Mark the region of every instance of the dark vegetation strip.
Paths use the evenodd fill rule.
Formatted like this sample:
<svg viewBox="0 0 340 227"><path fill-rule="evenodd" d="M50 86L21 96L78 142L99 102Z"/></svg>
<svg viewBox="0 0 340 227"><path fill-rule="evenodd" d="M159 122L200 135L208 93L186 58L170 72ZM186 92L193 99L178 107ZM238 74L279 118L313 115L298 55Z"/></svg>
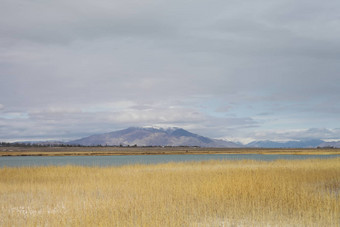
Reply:
<svg viewBox="0 0 340 227"><path fill-rule="evenodd" d="M189 147L0 147L0 156L81 156L94 156L123 155L152 155L189 154L277 154L316 155L340 154L340 149L273 149L263 148L265 149L257 148L211 148Z"/></svg>

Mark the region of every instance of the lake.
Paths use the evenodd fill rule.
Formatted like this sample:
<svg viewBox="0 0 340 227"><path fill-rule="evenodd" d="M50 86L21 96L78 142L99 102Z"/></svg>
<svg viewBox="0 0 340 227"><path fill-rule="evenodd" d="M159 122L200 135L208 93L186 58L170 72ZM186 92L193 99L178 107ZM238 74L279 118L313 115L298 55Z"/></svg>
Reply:
<svg viewBox="0 0 340 227"><path fill-rule="evenodd" d="M256 154L198 154L194 155L140 155L118 156L16 156L0 157L0 167L8 166L9 167L32 166L61 165L70 165L93 166L115 166L131 164L151 164L173 162L204 161L205 160L238 160L247 159L254 160L271 161L279 159L284 159L293 160L302 159L321 158L319 159L340 157L340 155L284 155L276 154L272 155Z"/></svg>

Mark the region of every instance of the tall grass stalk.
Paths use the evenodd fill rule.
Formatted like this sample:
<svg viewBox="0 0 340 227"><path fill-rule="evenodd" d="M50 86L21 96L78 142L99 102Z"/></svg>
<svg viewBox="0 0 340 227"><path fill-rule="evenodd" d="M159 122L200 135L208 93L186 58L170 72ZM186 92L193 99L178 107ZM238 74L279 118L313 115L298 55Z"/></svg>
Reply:
<svg viewBox="0 0 340 227"><path fill-rule="evenodd" d="M96 167L64 166L0 168L0 226L234 226L263 226L267 225L284 226L291 225L300 226L340 226L340 158L335 159L283 160L268 162L244 160L236 161L212 161L181 163L172 163L152 165L135 165L116 167Z"/></svg>

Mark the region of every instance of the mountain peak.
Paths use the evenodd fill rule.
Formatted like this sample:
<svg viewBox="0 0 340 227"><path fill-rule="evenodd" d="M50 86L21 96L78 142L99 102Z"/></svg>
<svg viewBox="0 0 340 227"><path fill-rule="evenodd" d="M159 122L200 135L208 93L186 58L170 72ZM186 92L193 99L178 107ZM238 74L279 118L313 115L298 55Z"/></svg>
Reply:
<svg viewBox="0 0 340 227"><path fill-rule="evenodd" d="M226 141L212 139L192 133L184 129L176 127L165 128L157 127L152 127L148 126L146 127L130 127L126 129L111 132L102 134L94 135L77 140L71 141L68 143L73 144L78 144L87 146L104 145L111 145L115 146L122 145L155 146L189 146L212 147L239 147L238 144Z"/></svg>

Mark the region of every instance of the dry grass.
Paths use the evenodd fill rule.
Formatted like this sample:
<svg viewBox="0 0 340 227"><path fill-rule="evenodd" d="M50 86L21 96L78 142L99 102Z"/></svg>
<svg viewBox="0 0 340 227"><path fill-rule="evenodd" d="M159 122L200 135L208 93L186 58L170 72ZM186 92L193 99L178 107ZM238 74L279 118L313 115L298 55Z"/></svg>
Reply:
<svg viewBox="0 0 340 227"><path fill-rule="evenodd" d="M301 226L340 226L340 158L335 159L283 160L270 162L250 161L213 161L182 163L173 163L153 165L136 165L116 167L81 167L77 166L4 168L0 168L0 226L250 226Z"/></svg>

